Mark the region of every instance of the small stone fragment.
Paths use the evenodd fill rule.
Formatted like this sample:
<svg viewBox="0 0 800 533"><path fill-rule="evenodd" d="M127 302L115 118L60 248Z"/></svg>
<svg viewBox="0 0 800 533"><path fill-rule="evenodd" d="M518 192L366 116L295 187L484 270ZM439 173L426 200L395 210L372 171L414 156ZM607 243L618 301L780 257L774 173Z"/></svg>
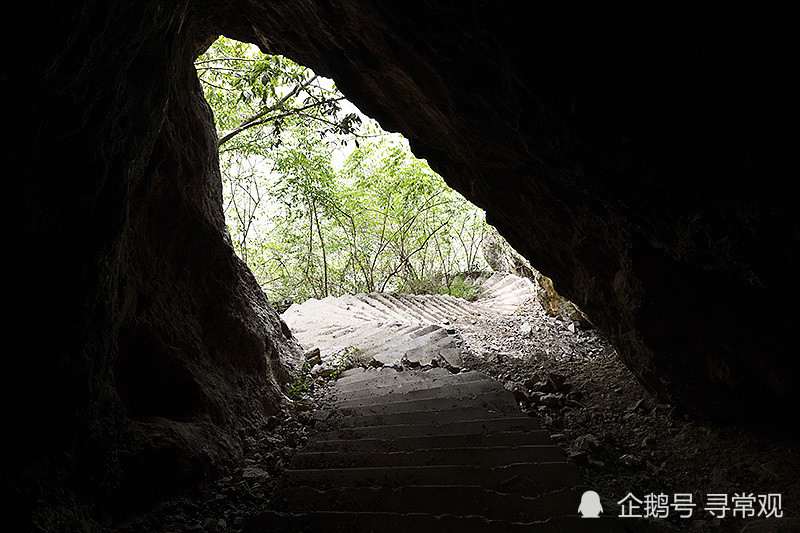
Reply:
<svg viewBox="0 0 800 533"><path fill-rule="evenodd" d="M629 408L629 411L633 412L642 411L642 412L646 410L646 409L644 405L645 399L643 398L639 400L634 404L634 405Z"/></svg>
<svg viewBox="0 0 800 533"><path fill-rule="evenodd" d="M573 443L573 448L579 450L583 451L587 451L593 450L598 448L600 444L598 439L592 434L580 435L582 436L577 437Z"/></svg>
<svg viewBox="0 0 800 533"><path fill-rule="evenodd" d="M584 451L570 451L567 455L567 459L577 464L586 464L588 459L588 454Z"/></svg>
<svg viewBox="0 0 800 533"><path fill-rule="evenodd" d="M591 465L600 468L604 467L604 463L602 461L596 460L589 455L588 457L587 455L587 462Z"/></svg>
<svg viewBox="0 0 800 533"><path fill-rule="evenodd" d="M552 408L556 408L561 406L563 402L563 395L556 393L552 393L550 394L546 394L542 396L538 399L538 403Z"/></svg>
<svg viewBox="0 0 800 533"><path fill-rule="evenodd" d="M631 454L625 454L620 457L620 462L624 465L631 467L639 467L642 463L642 459L638 458L638 457Z"/></svg>
<svg viewBox="0 0 800 533"><path fill-rule="evenodd" d="M529 398L528 398L522 385L518 383L514 382L507 382L503 385L506 390L511 391L514 396L517 402L521 402L525 404L529 404L530 402Z"/></svg>
<svg viewBox="0 0 800 533"><path fill-rule="evenodd" d="M529 391L526 395L531 403L541 403L541 398L546 394L541 392L535 391Z"/></svg>
<svg viewBox="0 0 800 533"><path fill-rule="evenodd" d="M535 392L547 393L551 392L555 389L549 381L538 381L530 384L529 389Z"/></svg>

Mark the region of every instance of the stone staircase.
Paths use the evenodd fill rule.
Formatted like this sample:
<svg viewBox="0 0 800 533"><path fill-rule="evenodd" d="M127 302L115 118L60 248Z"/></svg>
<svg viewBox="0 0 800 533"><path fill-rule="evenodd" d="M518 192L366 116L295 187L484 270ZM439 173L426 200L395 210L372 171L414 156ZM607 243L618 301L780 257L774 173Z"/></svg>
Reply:
<svg viewBox="0 0 800 533"><path fill-rule="evenodd" d="M444 358L449 366L459 367L461 363L461 340L449 324L454 318L485 315L512 314L526 301L534 296L535 286L529 279L501 273L495 273L486 279L478 279L480 293L477 301L472 302L446 295L415 295L380 293L359 294L308 300L301 304L293 304L281 315L301 344L307 349L319 348L322 361L329 361L342 349L352 346L361 350L361 362L368 363L374 359L379 364L390 366L399 364L403 359L425 365L438 357Z"/></svg>
<svg viewBox="0 0 800 533"><path fill-rule="evenodd" d="M512 393L479 372L460 370L462 343L450 323L456 318L515 313L521 304L533 297L535 288L529 280L504 273L478 280L481 295L475 302L439 295L363 294L313 300L288 308L283 317L305 349L319 348L323 361L349 345L361 349L364 365L346 371L330 389L325 399L327 407L314 413L315 431L305 449L295 455L281 487L265 511L250 521L244 531L329 532L539 532L621 532L625 529L616 518L582 519L576 514L584 490L577 466L566 461L562 449L554 446L535 418L521 413Z"/></svg>
<svg viewBox="0 0 800 533"><path fill-rule="evenodd" d="M315 413L318 430L304 450L295 455L281 488L270 504L270 509L248 522L245 532L454 532L624 532L624 526L615 518L582 519L576 514L584 491L576 465L566 462L563 454L534 418L521 414L512 395L498 383L477 372L452 373L444 368L399 372L389 367L364 369L360 367L346 372L330 390L330 407Z"/></svg>

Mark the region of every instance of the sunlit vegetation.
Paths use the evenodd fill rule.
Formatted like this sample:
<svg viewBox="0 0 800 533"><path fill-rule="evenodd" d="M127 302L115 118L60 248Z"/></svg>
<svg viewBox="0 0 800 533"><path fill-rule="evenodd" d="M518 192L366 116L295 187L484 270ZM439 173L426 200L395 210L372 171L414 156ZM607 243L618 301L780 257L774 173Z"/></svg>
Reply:
<svg viewBox="0 0 800 533"><path fill-rule="evenodd" d="M291 298L297 301L347 293L390 291L425 293L449 293L464 297L473 296L463 274L485 268L481 247L488 229L483 212L455 192L423 161L414 157L402 136L382 131L374 121L360 115L331 82L283 57L263 55L253 46L221 38L195 63L208 100L214 112L218 134L226 221L236 251L245 260L271 299Z"/></svg>

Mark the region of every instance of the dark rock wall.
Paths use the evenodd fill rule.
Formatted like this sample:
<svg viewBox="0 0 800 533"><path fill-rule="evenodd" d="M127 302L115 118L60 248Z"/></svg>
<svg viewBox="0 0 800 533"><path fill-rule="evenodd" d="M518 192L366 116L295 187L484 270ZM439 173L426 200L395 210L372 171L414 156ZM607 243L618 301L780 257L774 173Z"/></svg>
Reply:
<svg viewBox="0 0 800 533"><path fill-rule="evenodd" d="M25 51L3 63L4 107L4 142L10 219L4 245L9 273L10 334L22 342L7 356L9 368L3 403L10 413L8 428L14 428L10 466L2 475L14 493L13 507L45 530L55 531L98 516L90 505L119 514L194 485L240 459L243 437L259 429L265 417L279 408L287 375L282 363L300 355L296 341L286 338L281 323L247 268L235 255L225 230L213 119L192 64L207 35L185 4L85 2L79 11L58 4L21 17L11 26L22 30L35 20L41 37L25 36Z"/></svg>
<svg viewBox="0 0 800 533"><path fill-rule="evenodd" d="M797 177L794 126L797 116L791 17L784 13L728 7L710 15L677 4L618 7L588 2L368 2L364 1L150 2L20 4L6 21L11 40L25 48L2 59L7 230L3 243L8 270L8 330L18 346L6 355L8 383L3 392L15 462L4 474L16 509L54 530L61 520L80 522L89 502L121 511L225 468L239 453L242 437L281 401L277 384L286 377L279 359L296 357L297 348L228 243L224 227L212 120L191 65L196 54L218 33L259 44L264 51L285 54L335 79L346 94L387 129L405 132L415 150L463 194L487 210L490 222L612 339L624 361L661 399L707 413L744 418L794 412L798 403L790 394L799 377L794 334L800 281L798 213L787 187Z"/></svg>

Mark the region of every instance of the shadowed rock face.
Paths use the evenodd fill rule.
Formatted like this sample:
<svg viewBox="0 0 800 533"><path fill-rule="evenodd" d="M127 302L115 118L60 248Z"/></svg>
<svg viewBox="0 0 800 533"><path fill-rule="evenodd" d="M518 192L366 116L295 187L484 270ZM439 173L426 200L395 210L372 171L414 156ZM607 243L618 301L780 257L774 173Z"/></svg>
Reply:
<svg viewBox="0 0 800 533"><path fill-rule="evenodd" d="M225 228L213 119L192 65L202 33L186 10L153 2L109 9L99 3L80 12L60 12L58 7L42 22L45 39L34 42L9 77L11 123L20 127L5 139L13 224L5 241L11 266L10 331L23 342L10 361L4 405L11 410L9 427L18 428L11 442L14 467L6 472L18 493L12 507L35 514L39 525L49 532L62 529L62 517L91 517L87 502L115 512L124 512L219 473L241 457L243 438L262 428L265 417L281 407L280 383L287 379L282 362L301 356L299 347L275 313L250 272L233 251Z"/></svg>
<svg viewBox="0 0 800 533"><path fill-rule="evenodd" d="M580 2L467 3L334 1L166 3L152 0L127 7L87 1L79 11L58 3L14 13L7 27L27 32L26 52L3 61L5 162L9 220L4 246L9 273L9 330L21 346L7 356L9 383L5 390L17 466L7 473L16 508L46 525L62 519L51 502L80 502L127 510L157 487L167 492L223 469L240 454L242 438L279 405L283 364L300 353L245 266L233 254L224 225L212 119L191 64L217 33L256 43L266 52L283 53L336 80L346 95L390 130L403 131L415 151L459 191L487 211L490 222L613 340L622 359L657 397L706 414L754 419L764 406L780 416L798 407L790 393L799 376L793 335L800 284L800 234L794 200L784 188L797 174L794 137L785 131L797 118L788 15L725 11L711 16L678 8L653 13Z"/></svg>

